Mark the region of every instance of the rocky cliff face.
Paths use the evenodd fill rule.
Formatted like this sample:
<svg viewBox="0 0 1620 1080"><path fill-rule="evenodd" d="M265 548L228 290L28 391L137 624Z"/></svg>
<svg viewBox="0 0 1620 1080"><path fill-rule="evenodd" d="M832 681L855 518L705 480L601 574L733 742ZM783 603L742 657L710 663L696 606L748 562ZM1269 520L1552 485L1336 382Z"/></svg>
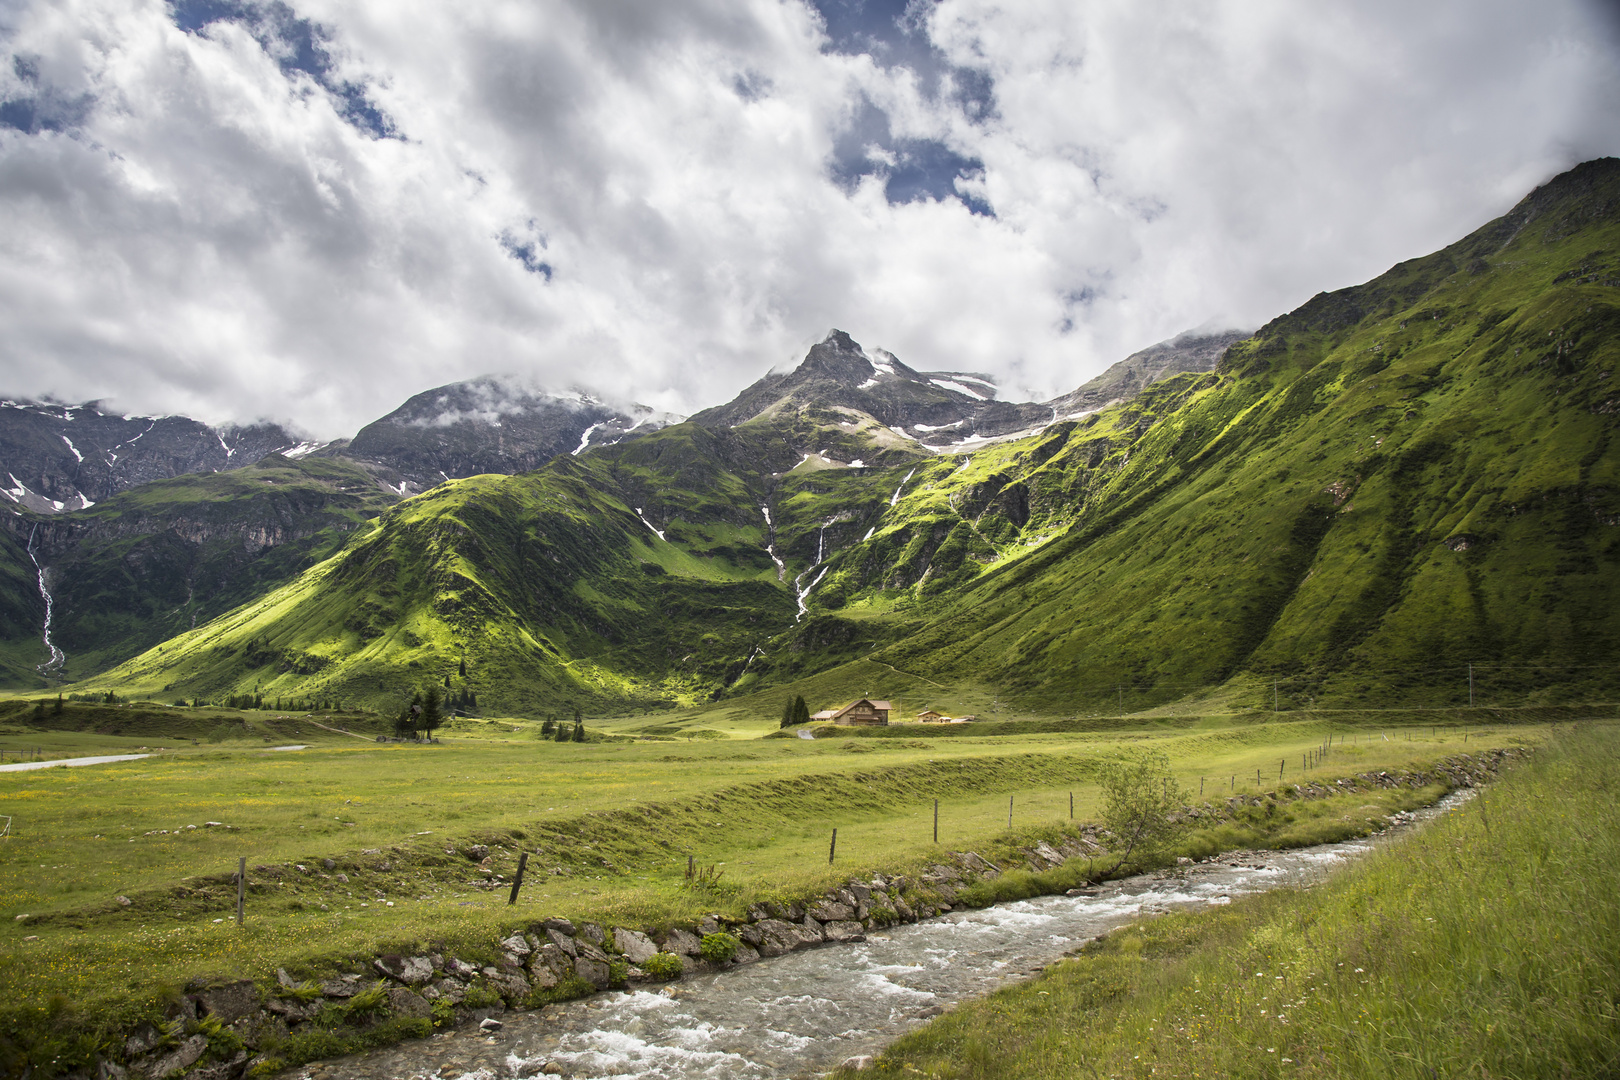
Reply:
<svg viewBox="0 0 1620 1080"><path fill-rule="evenodd" d="M309 447L276 424L216 429L189 418L177 416L145 417L106 413L95 403L76 405L4 400L0 405L0 498L38 513L52 514L85 508L133 486L185 474L212 472L249 465L276 451L294 454Z"/></svg>
<svg viewBox="0 0 1620 1080"><path fill-rule="evenodd" d="M502 377L487 377L439 387L414 396L397 409L362 429L350 442L329 452L377 466L384 474L396 474L394 490L403 495L416 494L446 480L488 473L511 475L535 470L559 455L580 452L591 446L609 445L630 436L655 431L680 419L640 406L618 409L584 393L539 391Z"/></svg>

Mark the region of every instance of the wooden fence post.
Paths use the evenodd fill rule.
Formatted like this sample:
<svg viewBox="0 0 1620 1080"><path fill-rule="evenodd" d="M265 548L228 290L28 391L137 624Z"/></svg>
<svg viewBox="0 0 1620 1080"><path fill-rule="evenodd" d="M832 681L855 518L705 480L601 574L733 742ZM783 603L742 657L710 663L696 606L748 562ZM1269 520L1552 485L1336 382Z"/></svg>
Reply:
<svg viewBox="0 0 1620 1080"><path fill-rule="evenodd" d="M1013 796L1009 795L1008 829L1012 830L1013 808Z"/></svg>
<svg viewBox="0 0 1620 1080"><path fill-rule="evenodd" d="M1072 822L1074 818L1074 797L1072 791L1069 794L1069 818Z"/></svg>
<svg viewBox="0 0 1620 1080"><path fill-rule="evenodd" d="M514 879L509 898L509 906L516 903L526 868L528 852L520 852L519 864Z"/></svg>
<svg viewBox="0 0 1620 1080"><path fill-rule="evenodd" d="M938 798L934 799L933 814L933 841L936 845L938 841L939 802Z"/></svg>
<svg viewBox="0 0 1620 1080"><path fill-rule="evenodd" d="M833 865L836 850L837 828L835 827L832 831L831 841L829 851L829 865Z"/></svg>
<svg viewBox="0 0 1620 1080"><path fill-rule="evenodd" d="M246 862L245 857L240 857L239 861L237 902L236 907L236 921L239 927L243 925L244 913L246 880L245 875Z"/></svg>

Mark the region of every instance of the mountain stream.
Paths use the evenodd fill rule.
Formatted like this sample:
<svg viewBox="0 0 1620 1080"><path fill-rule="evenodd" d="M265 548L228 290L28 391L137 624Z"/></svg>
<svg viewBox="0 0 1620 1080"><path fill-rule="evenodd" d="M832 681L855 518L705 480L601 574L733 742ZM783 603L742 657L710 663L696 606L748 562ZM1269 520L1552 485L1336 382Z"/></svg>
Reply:
<svg viewBox="0 0 1620 1080"><path fill-rule="evenodd" d="M501 1029L487 1033L470 1028L366 1054L302 1067L292 1075L313 1080L496 1080L549 1073L595 1080L796 1080L820 1075L852 1056L872 1053L956 1003L1030 976L1095 937L1146 914L1224 904L1237 896L1318 881L1329 871L1454 808L1475 794L1464 788L1425 810L1398 815L1397 824L1380 837L1288 851L1230 852L1207 861L1109 883L1077 896L1052 896L953 913L922 922L873 932L866 942L814 948L661 987L602 994L584 1000L503 1016Z"/></svg>
<svg viewBox="0 0 1620 1080"><path fill-rule="evenodd" d="M41 566L35 554L33 543L37 529L37 524L30 534L27 550L28 554L36 569L38 580L38 587L45 606L42 634L42 640L49 653L49 659L37 667L41 674L48 674L65 663L65 654L53 642L51 636L51 627L53 616L53 598L48 588L45 568Z"/></svg>

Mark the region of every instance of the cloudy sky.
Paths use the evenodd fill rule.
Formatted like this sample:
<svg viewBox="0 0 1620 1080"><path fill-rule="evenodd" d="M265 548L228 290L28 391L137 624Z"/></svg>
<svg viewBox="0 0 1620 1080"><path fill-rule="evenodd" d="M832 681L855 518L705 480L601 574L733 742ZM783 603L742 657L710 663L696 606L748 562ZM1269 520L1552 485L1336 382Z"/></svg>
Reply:
<svg viewBox="0 0 1620 1080"><path fill-rule="evenodd" d="M291 419L312 435L342 436L430 385L504 371L550 386L582 385L684 413L719 401L838 327L921 368L990 372L1013 399L1063 392L1133 350L1193 327L1254 326L1323 290L1352 284L1467 233L1570 164L1620 151L1620 40L1612 7L1583 0L1272 3L1265 0L813 0L0 0L0 394L108 399L127 410L182 412L210 420Z"/></svg>

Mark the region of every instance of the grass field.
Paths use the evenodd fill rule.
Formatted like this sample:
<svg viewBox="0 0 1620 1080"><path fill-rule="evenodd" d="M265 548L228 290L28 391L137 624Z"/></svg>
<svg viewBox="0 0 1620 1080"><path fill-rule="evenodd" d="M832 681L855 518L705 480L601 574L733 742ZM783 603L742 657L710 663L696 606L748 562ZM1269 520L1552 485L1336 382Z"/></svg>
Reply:
<svg viewBox="0 0 1620 1080"><path fill-rule="evenodd" d="M1614 1076L1620 1064L1620 786L1620 727L1610 723L1559 734L1532 760L1464 808L1315 889L1258 895L1217 910L1141 921L1028 982L967 1005L889 1047L870 1076L946 1080L1094 1077L1494 1077Z"/></svg>
<svg viewBox="0 0 1620 1080"><path fill-rule="evenodd" d="M108 1025L195 975L318 974L381 951L438 947L477 957L508 929L552 914L636 927L689 923L708 911L739 915L755 900L809 896L854 873L915 868L945 849L994 853L1054 832L1094 814L1096 763L1142 744L1166 751L1184 787L1209 799L1276 787L1279 764L1286 782L1428 763L1463 750L1536 743L1546 737L1548 716L1480 713L1463 725L1455 714L1307 714L1131 720L1098 730L1044 730L1035 718L962 729L916 728L880 738L764 738L775 726L724 714L620 718L593 729L591 743L556 743L526 720L454 721L437 745L375 743L376 718L236 714L221 710L147 710L168 732L100 734L136 710L70 705L60 733L0 720L0 746L43 745L74 755L168 746L142 761L0 774L0 812L13 818L0 847L0 988L14 1025L95 1014ZM1405 803L1394 793L1323 801L1289 821L1203 838L1204 845L1274 839L1303 843L1368 831ZM243 856L250 864L246 926L234 926L232 873ZM534 853L518 905L506 904L519 850ZM719 876L713 885L693 887L684 879L688 858ZM473 842L492 846L491 866L480 869L461 852ZM1319 766L1300 768L1331 734L1334 750ZM827 865L828 835L838 827L838 864ZM940 846L931 841L935 798L939 800ZM309 746L296 752L267 749L286 742ZM364 736L329 731L346 723Z"/></svg>

